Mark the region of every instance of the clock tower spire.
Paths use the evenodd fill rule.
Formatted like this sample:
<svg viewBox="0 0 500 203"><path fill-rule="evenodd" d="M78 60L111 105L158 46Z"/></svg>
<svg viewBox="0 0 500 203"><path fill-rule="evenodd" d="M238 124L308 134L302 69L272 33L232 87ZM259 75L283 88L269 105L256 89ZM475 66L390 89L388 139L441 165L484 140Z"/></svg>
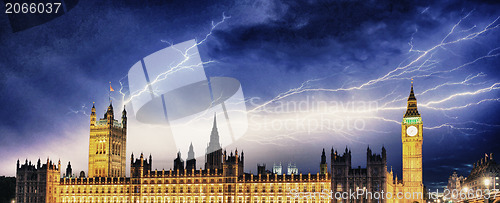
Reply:
<svg viewBox="0 0 500 203"><path fill-rule="evenodd" d="M405 202L423 202L423 191L422 158L422 150L423 138L422 134L423 126L422 120L417 108L417 100L414 93L413 86L413 78L412 81L410 94L407 101L407 109L405 115L403 116L401 136L403 154L402 152L403 174L403 183L404 193L408 192L416 195L412 195L411 199L405 199Z"/></svg>
<svg viewBox="0 0 500 203"><path fill-rule="evenodd" d="M411 83L411 89L410 94L407 101L407 110L404 116L405 118L408 117L420 117L420 115L417 108L417 102L416 98L414 94L413 85L413 80Z"/></svg>

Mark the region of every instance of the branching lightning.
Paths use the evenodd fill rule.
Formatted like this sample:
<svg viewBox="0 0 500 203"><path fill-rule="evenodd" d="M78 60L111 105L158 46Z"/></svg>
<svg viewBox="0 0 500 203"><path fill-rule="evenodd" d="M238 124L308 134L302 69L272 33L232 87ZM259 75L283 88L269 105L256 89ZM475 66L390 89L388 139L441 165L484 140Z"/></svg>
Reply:
<svg viewBox="0 0 500 203"><path fill-rule="evenodd" d="M400 111L405 111L405 94L398 93L394 87L389 94L369 100L378 102L377 107L358 111L354 109L343 109L323 112L319 111L299 112L277 112L269 111L269 108L276 108L282 101L288 101L296 95L307 93L322 92L329 93L362 91L375 88L388 82L398 80L409 80L413 78L428 78L432 77L446 79L447 81L430 88L418 91L416 96L424 96L432 92L443 90L450 87L465 86L474 90L461 91L444 95L440 98L427 99L419 103L419 107L442 112L467 108L489 102L499 102L500 98L482 98L472 102L473 96L482 95L500 89L500 83L489 84L485 81L479 81L487 76L482 72L471 74L458 81L450 79L446 74L461 70L481 61L500 56L500 47L492 49L487 53L463 64L453 67L443 67L442 62L438 55L438 51L445 51L457 56L453 51L451 46L478 39L483 34L494 30L500 27L499 16L481 29L476 25L460 30L462 22L468 19L473 12L471 11L457 21L438 43L425 50L417 49L415 43L415 36L418 32L417 27L411 37L408 52L409 56L393 69L378 77L359 84L351 85L345 84L338 88L315 87L312 83L323 80L326 78L312 79L301 83L298 87L287 90L268 100L263 101L257 97L247 98L243 103L252 104L252 108L247 111L250 119L250 125L254 124L259 126L259 130L250 133L245 139L263 144L274 144L279 145L284 140L300 142L305 141L297 137L306 134L333 134L338 135L354 142L360 142L356 132L390 133L386 131L363 128L353 130L327 126L317 129L295 129L291 130L273 129L273 120L283 120L296 115L298 120L305 121L309 119L327 118L335 120L358 119L371 120L375 122L382 122L400 125L400 121L376 114ZM190 66L185 63L193 56L187 53L192 49L206 42L216 28L230 17L223 15L221 21L212 24L210 31L204 38L186 50L177 50L184 57L182 61L176 64L170 64L165 71L153 79L148 85L135 92L127 92L123 81L126 77L120 79L120 86L119 92L122 96L124 105L144 93L157 95L161 91L157 89L150 92L150 86L167 79L171 75L182 70L191 70L196 67L215 62L211 60ZM446 127L463 132L473 132L467 127L457 127L458 123L445 123L426 127L425 130L434 130ZM464 104L454 104L450 101L460 98L472 98L471 102ZM204 118L208 111L194 118L187 124ZM262 128L266 128L270 132L262 132ZM309 136L307 140L312 141L316 139ZM270 120L262 120L262 118L273 118ZM161 40L169 45L173 43ZM428 12L428 8L421 12ZM265 134L271 132L272 136Z"/></svg>
<svg viewBox="0 0 500 203"><path fill-rule="evenodd" d="M499 28L498 17L483 28L477 31L472 31L478 28L476 25L466 29L458 30L462 22L468 18L472 13L471 11L458 21L442 39L439 43L425 50L416 49L414 43L414 36L418 30L417 28L411 37L409 53L414 53L403 61L395 68L384 75L361 84L349 87L333 88L323 88L311 87L310 83L316 80L308 80L296 87L283 92L271 99L254 106L249 112L251 114L257 114L262 113L269 114L268 108L278 105L279 101L283 101L293 96L309 92L350 92L360 90L366 90L384 82L392 80L408 80L414 78L419 78L438 77L450 80L450 77L443 77L442 75L457 71L471 65L483 60L500 56L499 47L492 49L486 54L456 67L444 69L440 64L441 60L437 59L436 54L440 49L454 54L449 46L476 39L483 34ZM499 102L500 98L485 98L465 104L455 104L451 103L452 100L460 98L468 98L472 99L476 96L498 90L500 87L500 83L495 83L482 88L481 86L487 85L488 81L477 81L487 75L482 72L478 73L469 75L462 80L458 81L445 82L425 90L420 90L417 96L424 95L444 88L456 86L464 86L475 88L475 90L470 91L460 91L457 93L450 93L439 99L434 99L419 103L419 107L443 112L447 111L463 109L489 102ZM399 121L372 114L396 110L401 111L406 109L405 103L407 95L396 95L394 88L392 92L378 99L371 99L381 103L377 108L361 112L362 114L371 113L367 115L360 115L360 112L329 112L330 114L334 114L338 113L349 118L358 117L368 120L387 122L400 125ZM464 134L479 133L469 127L457 127L457 125L465 125L462 123L445 123L424 128L427 130L434 130L446 127L453 130L457 130ZM284 136L265 137L268 144L276 144L283 140L295 135L298 136L311 133L306 131L281 134ZM349 130L330 129L330 133L347 137L350 141L357 141L356 136ZM295 112L302 117L313 117L317 118L322 113L314 112ZM252 140L261 143L263 136L259 136ZM386 102L382 102L392 97L393 99ZM464 124L470 124L473 121L468 121ZM476 124L489 125L481 123L475 122ZM263 125L273 125L268 123ZM466 35L460 37L457 35ZM308 135L308 139L312 137Z"/></svg>
<svg viewBox="0 0 500 203"><path fill-rule="evenodd" d="M204 43L212 34L214 29L231 17L227 16L223 13L222 20L216 23L212 21L212 25L209 33L205 35L205 36L202 40L198 41L192 46L183 51L173 48L181 54L182 54L183 58L181 62L174 64L170 64L166 69L166 71L159 74L146 86L134 92L124 92L124 85L122 81L125 77L120 80L120 85L121 85L119 93L122 95L123 104L127 104L133 99L141 95L146 93L148 94L153 93L153 95L158 96L157 92L161 90L157 90L153 92L150 91L150 86L165 80L171 75L182 70L193 70L193 68L200 67L207 64L213 63L216 61L211 60L194 65L185 65L194 54L188 54L190 50ZM174 44L165 40L160 40L165 43L167 43L170 47Z"/></svg>
<svg viewBox="0 0 500 203"><path fill-rule="evenodd" d="M69 112L66 113L68 114L82 114L86 116L90 116L87 113L88 110L85 104L83 104L79 107L81 108L77 110L74 110L70 108L69 107Z"/></svg>

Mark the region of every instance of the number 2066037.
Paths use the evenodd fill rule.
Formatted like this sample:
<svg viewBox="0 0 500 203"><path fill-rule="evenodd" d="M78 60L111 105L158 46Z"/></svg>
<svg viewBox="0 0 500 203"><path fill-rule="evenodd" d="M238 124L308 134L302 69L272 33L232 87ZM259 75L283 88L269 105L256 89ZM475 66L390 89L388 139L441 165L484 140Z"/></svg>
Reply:
<svg viewBox="0 0 500 203"><path fill-rule="evenodd" d="M61 8L61 3L6 3L5 6L5 13L10 14L26 14L30 13L30 14L57 13L61 11L62 7Z"/></svg>

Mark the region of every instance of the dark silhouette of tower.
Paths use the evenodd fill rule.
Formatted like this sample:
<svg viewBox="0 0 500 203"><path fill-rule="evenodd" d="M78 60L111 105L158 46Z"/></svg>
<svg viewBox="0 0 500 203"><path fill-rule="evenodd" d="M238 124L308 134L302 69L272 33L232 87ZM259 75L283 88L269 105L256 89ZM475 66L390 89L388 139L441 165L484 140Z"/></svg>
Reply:
<svg viewBox="0 0 500 203"><path fill-rule="evenodd" d="M325 149L323 147L322 156L321 154L320 170L320 174L326 174L327 172L327 167L328 169L326 159Z"/></svg>
<svg viewBox="0 0 500 203"><path fill-rule="evenodd" d="M182 173L184 172L184 162L182 158L181 159L181 155L180 150L177 154L177 158L174 161L174 171L178 171Z"/></svg>
<svg viewBox="0 0 500 203"><path fill-rule="evenodd" d="M70 162L68 162L68 165L67 165L65 177L71 178L72 176L72 170Z"/></svg>
<svg viewBox="0 0 500 203"><path fill-rule="evenodd" d="M244 174L244 155L242 151L240 156L238 153L238 151L236 148L234 156L232 151L228 157L225 150L223 156L224 157L223 170L223 175L226 176L233 176L237 177L243 174Z"/></svg>
<svg viewBox="0 0 500 203"><path fill-rule="evenodd" d="M144 160L143 154L142 152L139 159L134 160L134 156L132 152L131 159L130 176L133 177L141 177L147 174L151 171L152 165L152 157L150 154L149 158L149 161L145 159Z"/></svg>

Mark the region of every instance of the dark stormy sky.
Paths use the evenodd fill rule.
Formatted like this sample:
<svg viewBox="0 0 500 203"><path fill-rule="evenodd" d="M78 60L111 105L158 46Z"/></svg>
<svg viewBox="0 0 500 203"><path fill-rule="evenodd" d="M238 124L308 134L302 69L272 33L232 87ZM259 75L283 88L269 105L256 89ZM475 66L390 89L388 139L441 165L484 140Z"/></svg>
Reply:
<svg viewBox="0 0 500 203"><path fill-rule="evenodd" d="M301 173L318 172L321 148L344 150L347 145L353 153L353 167L366 165L366 149L368 145L378 154L384 145L388 152L388 164L401 177L401 122L410 88L410 79L414 77L414 84L425 129L423 150L424 184L430 189L441 188L446 184L448 176L456 169L460 175L468 175L473 163L488 153L500 154L499 120L500 5L497 1L414 1L387 0L373 1L331 1L327 0L293 1L265 0L245 1L167 1L160 3L145 1L81 1L69 12L47 23L19 32L12 31L7 14L0 15L0 113L0 149L1 159L0 175L14 176L16 159L61 159L63 167L71 160L75 171L87 170L89 111L94 100L100 117L108 104L108 81L118 90L130 67L142 58L169 45L166 41L176 44L193 39L202 40L209 33L207 40L198 46L202 61L215 61L204 66L207 76L232 77L239 80L245 97L249 121L247 134L226 149L244 149L246 158L245 171L256 171L256 163L266 163L270 170L273 163L296 163ZM154 168L171 168L177 149L186 147L160 141L138 128L129 132L128 155L132 152L154 153ZM122 110L121 94L113 92L115 109ZM286 108L300 102L305 105L304 109ZM212 22L220 22L224 16L228 17L211 32ZM328 109L315 108L326 101ZM202 165L203 158L199 158L198 165ZM322 123L320 128L314 122Z"/></svg>

